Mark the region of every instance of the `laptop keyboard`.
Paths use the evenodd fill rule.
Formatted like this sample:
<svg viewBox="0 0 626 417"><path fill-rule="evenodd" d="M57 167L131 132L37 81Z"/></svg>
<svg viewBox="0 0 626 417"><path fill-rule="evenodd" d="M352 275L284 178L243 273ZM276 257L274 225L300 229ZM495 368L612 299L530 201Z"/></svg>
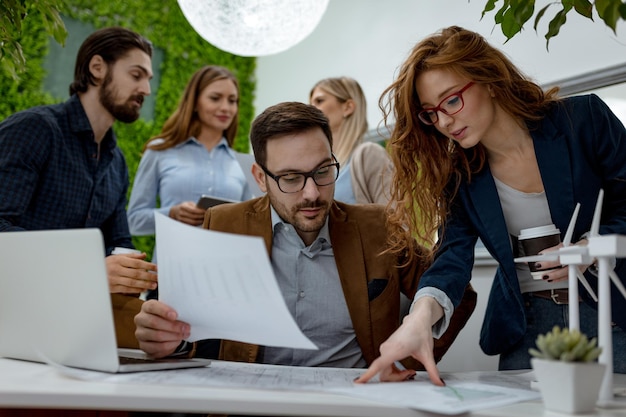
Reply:
<svg viewBox="0 0 626 417"><path fill-rule="evenodd" d="M144 364L159 363L172 363L182 361L178 358L164 358L158 359L142 358L123 356L119 356L119 361L120 365Z"/></svg>
<svg viewBox="0 0 626 417"><path fill-rule="evenodd" d="M134 364L138 364L153 363L158 362L163 360L159 360L144 358L139 358L123 356L119 356L119 362L121 365Z"/></svg>

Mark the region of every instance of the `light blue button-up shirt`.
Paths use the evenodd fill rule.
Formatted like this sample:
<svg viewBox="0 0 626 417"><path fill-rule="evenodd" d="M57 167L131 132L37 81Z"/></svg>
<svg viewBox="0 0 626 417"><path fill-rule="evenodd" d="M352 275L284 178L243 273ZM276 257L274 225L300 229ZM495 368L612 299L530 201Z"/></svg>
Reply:
<svg viewBox="0 0 626 417"><path fill-rule="evenodd" d="M352 183L352 178L350 168L350 161L344 166L342 166L339 175L335 184L335 188L334 197L335 200L350 204L356 204L356 199L353 188Z"/></svg>
<svg viewBox="0 0 626 417"><path fill-rule="evenodd" d="M191 137L186 141L168 149L158 151L147 149L143 155L136 174L128 208L128 219L131 235L150 235L155 233L154 213L159 212L167 216L172 206L188 201L196 202L204 194L227 199L241 201L253 198L243 172L235 156L235 152L230 148L224 138L210 151L195 138ZM156 206L159 199L160 205Z"/></svg>

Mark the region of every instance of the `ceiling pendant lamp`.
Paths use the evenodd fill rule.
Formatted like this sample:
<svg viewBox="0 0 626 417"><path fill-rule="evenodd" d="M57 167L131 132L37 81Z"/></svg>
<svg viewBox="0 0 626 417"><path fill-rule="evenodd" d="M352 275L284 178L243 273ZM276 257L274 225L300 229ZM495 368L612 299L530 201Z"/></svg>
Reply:
<svg viewBox="0 0 626 417"><path fill-rule="evenodd" d="M265 56L285 51L306 38L317 26L327 7L329 0L177 0L180 8L194 30L203 38L213 45L225 51L242 56Z"/></svg>

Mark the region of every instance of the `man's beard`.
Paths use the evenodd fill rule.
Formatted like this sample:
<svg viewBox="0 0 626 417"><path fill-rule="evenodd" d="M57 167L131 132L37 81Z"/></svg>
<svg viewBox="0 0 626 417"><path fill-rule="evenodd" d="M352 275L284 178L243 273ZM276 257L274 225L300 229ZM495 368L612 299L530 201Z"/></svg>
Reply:
<svg viewBox="0 0 626 417"><path fill-rule="evenodd" d="M268 191L270 201L274 209L284 222L291 224L297 231L308 232L313 232L321 230L325 223L329 213L330 205L328 201L318 199L314 201L305 201L298 204L296 206L288 207L275 197L273 193ZM305 218L299 213L299 209L306 207L322 207L324 211L324 215L321 217L314 220Z"/></svg>
<svg viewBox="0 0 626 417"><path fill-rule="evenodd" d="M143 95L130 96L124 104L115 104L116 95L114 89L111 85L113 79L109 71L107 73L100 90L100 102L103 106L115 119L125 123L131 123L135 121L139 118L141 107L136 107L130 102L135 101L143 102Z"/></svg>

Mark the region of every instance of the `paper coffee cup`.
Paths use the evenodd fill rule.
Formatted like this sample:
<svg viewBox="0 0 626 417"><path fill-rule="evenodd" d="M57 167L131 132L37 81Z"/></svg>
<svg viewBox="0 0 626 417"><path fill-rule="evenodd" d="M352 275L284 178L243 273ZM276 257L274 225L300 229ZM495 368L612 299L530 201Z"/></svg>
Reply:
<svg viewBox="0 0 626 417"><path fill-rule="evenodd" d="M142 252L138 250L129 248L121 247L115 247L111 253L112 255L129 254L141 254Z"/></svg>
<svg viewBox="0 0 626 417"><path fill-rule="evenodd" d="M536 255L543 250L557 245L561 242L560 237L560 230L553 224L536 227L521 230L518 239L522 246L524 252L524 256L532 256ZM528 262L531 274L535 280L542 279L542 276L548 271L559 267L538 270L535 266L535 262Z"/></svg>

